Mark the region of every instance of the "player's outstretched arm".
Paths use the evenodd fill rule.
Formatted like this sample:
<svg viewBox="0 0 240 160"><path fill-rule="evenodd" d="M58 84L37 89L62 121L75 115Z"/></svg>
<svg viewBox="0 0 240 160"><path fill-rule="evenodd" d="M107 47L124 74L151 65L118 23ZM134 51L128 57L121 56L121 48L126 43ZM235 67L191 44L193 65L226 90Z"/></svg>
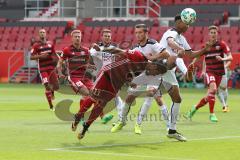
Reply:
<svg viewBox="0 0 240 160"><path fill-rule="evenodd" d="M151 61L157 60L160 59L166 59L170 57L170 54L165 50L163 50L163 51L157 54L152 54L146 55L146 58Z"/></svg>
<svg viewBox="0 0 240 160"><path fill-rule="evenodd" d="M106 52L113 54L125 54L126 52L127 51L116 47L108 47L106 48L105 48L101 51Z"/></svg>
<svg viewBox="0 0 240 160"><path fill-rule="evenodd" d="M204 45L206 46L200 50L196 51L188 50L190 51L185 51L186 54L191 58L196 58L201 56L205 53L210 50L210 49L214 44L216 42L208 42Z"/></svg>
<svg viewBox="0 0 240 160"><path fill-rule="evenodd" d="M43 59L47 58L49 55L49 53L44 53L40 55L32 55L30 56L30 60L34 60Z"/></svg>

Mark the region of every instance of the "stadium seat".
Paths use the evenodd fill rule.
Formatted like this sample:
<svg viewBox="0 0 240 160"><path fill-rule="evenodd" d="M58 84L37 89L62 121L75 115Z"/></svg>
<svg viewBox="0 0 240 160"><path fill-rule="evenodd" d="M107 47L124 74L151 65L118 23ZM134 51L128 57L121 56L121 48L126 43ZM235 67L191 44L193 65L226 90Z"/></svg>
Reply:
<svg viewBox="0 0 240 160"><path fill-rule="evenodd" d="M128 35L129 35L133 34L134 28L132 27L126 27L126 28L125 34Z"/></svg>
<svg viewBox="0 0 240 160"><path fill-rule="evenodd" d="M159 34L159 27L151 27L150 30L150 34L151 36L155 34Z"/></svg>

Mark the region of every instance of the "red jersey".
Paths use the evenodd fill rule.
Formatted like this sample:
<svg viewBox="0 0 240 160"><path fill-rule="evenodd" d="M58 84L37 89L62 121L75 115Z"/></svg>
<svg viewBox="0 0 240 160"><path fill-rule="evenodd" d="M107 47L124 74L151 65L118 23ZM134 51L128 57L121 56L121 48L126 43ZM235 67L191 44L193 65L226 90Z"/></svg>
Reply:
<svg viewBox="0 0 240 160"><path fill-rule="evenodd" d="M224 54L226 54L230 52L230 50L226 43L223 41L218 41L211 47L210 51L205 52L204 54L206 65L206 73L210 73L218 75L224 75L225 73L224 66L224 62L222 61L218 61L216 58L216 56L222 56L220 57L224 58Z"/></svg>
<svg viewBox="0 0 240 160"><path fill-rule="evenodd" d="M39 59L38 62L38 66L40 73L50 71L55 69L57 63L55 51L54 45L51 42L47 41L46 43L36 42L33 46L31 50L31 55L40 55L44 53L48 53L50 55L47 58L43 59Z"/></svg>
<svg viewBox="0 0 240 160"><path fill-rule="evenodd" d="M130 51L126 52L126 54L122 56L122 59L116 59L116 61L109 64L102 68L102 72L100 72L100 75L103 74L108 78L112 85L115 90L118 91L122 86L122 85L128 81L130 76L128 75L133 75L136 73L141 72L145 70L147 60L143 54L139 51L135 50L136 51Z"/></svg>
<svg viewBox="0 0 240 160"><path fill-rule="evenodd" d="M82 47L79 49L75 48L72 44L71 46L64 48L63 53L63 57L62 55L63 60L67 60L67 65L68 73L70 77L77 77L81 78L84 77L87 67L86 65L89 63L90 58L90 54L88 49L84 47Z"/></svg>

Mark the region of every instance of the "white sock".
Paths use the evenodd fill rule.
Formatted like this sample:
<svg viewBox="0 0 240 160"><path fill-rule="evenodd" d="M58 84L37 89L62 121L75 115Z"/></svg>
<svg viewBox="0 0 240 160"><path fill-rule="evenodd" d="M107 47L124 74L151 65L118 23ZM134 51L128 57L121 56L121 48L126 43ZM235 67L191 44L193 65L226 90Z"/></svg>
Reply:
<svg viewBox="0 0 240 160"><path fill-rule="evenodd" d="M173 102L171 109L170 122L169 129L174 130L176 130L176 126L177 120L179 114L180 108L180 103L175 103Z"/></svg>
<svg viewBox="0 0 240 160"><path fill-rule="evenodd" d="M228 89L225 89L225 91L223 93L226 106L228 106L227 102L228 98Z"/></svg>
<svg viewBox="0 0 240 160"><path fill-rule="evenodd" d="M119 121L123 122L124 124L126 121L126 120L128 113L130 109L130 106L132 106L128 104L124 102L123 102L121 107L121 111L119 117Z"/></svg>
<svg viewBox="0 0 240 160"><path fill-rule="evenodd" d="M226 106L225 98L224 94L226 93L224 93L225 91L219 88L218 89L218 96L220 103L221 101L222 106L226 107L224 106Z"/></svg>
<svg viewBox="0 0 240 160"><path fill-rule="evenodd" d="M141 125L142 122L144 117L145 117L152 103L153 99L153 97L145 97L145 99L142 105L138 114L137 123L137 124Z"/></svg>
<svg viewBox="0 0 240 160"><path fill-rule="evenodd" d="M123 102L120 96L116 96L118 97L115 97L115 105L117 109L118 117L120 117L121 111L122 106Z"/></svg>
<svg viewBox="0 0 240 160"><path fill-rule="evenodd" d="M187 72L187 67L186 67L184 62L182 58L177 58L175 63L179 70L180 70L185 76Z"/></svg>
<svg viewBox="0 0 240 160"><path fill-rule="evenodd" d="M161 107L160 105L160 108L163 118L166 123L167 127L169 127L169 115L168 110L165 104L164 103Z"/></svg>

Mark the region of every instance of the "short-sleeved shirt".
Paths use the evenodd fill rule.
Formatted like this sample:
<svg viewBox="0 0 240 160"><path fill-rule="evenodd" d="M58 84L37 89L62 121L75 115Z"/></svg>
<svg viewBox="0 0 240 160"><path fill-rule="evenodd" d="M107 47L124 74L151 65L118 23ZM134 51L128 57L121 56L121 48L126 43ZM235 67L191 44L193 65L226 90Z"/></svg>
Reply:
<svg viewBox="0 0 240 160"><path fill-rule="evenodd" d="M168 30L163 34L161 41L160 39L160 45L164 47L168 51L170 55L177 55L177 52L179 51L172 49L170 46L169 48L168 42L168 38L173 38L178 45L182 47L187 51L191 50L191 48L187 41L183 35L178 33L176 30L176 29L173 28Z"/></svg>
<svg viewBox="0 0 240 160"><path fill-rule="evenodd" d="M144 44L146 45L141 46L140 44L136 44L133 48L133 50L137 50L144 54L145 56L151 54L157 54L163 51L165 48L161 45L155 40L153 39L148 39L146 43Z"/></svg>
<svg viewBox="0 0 240 160"><path fill-rule="evenodd" d="M47 41L46 43L38 42L36 42L33 46L31 50L31 55L40 55L46 53L50 54L49 55L47 58L41 59L38 60L38 66L40 73L50 71L55 69L57 63L56 60L56 56L54 46L51 42Z"/></svg>
<svg viewBox="0 0 240 160"><path fill-rule="evenodd" d="M217 41L210 49L210 51L205 52L204 55L206 66L206 73L210 73L218 75L223 75L225 74L224 63L223 61L218 61L216 58L216 56L222 56L220 57L224 58L224 55L230 53L230 49L227 44L223 41Z"/></svg>
<svg viewBox="0 0 240 160"><path fill-rule="evenodd" d="M88 48L84 47L81 46L79 49L75 48L72 44L71 46L67 47L64 48L63 51L62 59L67 61L67 68L69 76L74 78L76 77L80 78L84 77L87 68L87 64L89 63L90 58L90 54Z"/></svg>
<svg viewBox="0 0 240 160"><path fill-rule="evenodd" d="M100 70L102 66L105 66L113 62L114 62L116 57L113 54L106 52L97 51L93 48L91 48L90 51L90 53L93 59L95 65L98 71ZM103 43L101 42L99 43L98 44L101 50L102 49L105 47ZM110 46L106 46L109 47L114 47L117 45L113 44L108 45Z"/></svg>

